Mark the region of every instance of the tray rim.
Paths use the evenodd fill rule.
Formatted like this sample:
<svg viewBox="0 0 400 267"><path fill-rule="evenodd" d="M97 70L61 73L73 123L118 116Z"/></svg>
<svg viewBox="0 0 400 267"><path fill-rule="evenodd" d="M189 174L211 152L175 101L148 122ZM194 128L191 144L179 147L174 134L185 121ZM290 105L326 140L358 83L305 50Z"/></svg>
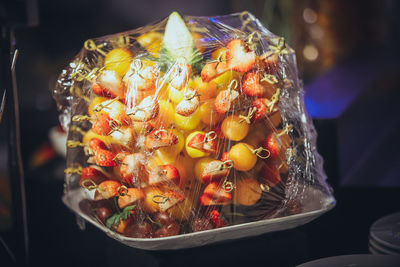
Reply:
<svg viewBox="0 0 400 267"><path fill-rule="evenodd" d="M88 215L84 213L78 208L74 208L68 199L68 193L64 193L62 197L62 202L72 211L78 216L82 218L104 232L109 236L124 243L125 245L146 250L170 250L183 249L181 248L155 248L132 246L125 243L137 243L137 245L143 244L147 245L159 243L167 243L170 241L178 241L181 239L194 238L204 236L204 235L219 234L246 229L249 227L254 228L282 222L291 222L303 219L311 219L304 223L294 226L289 226L280 230L291 229L307 223L313 220L334 208L336 204L336 200L330 196L326 198L323 204L323 208L302 213L287 216L268 219L228 226L221 228L212 229L204 231L195 232L160 238L138 238L126 237L109 229ZM233 239L225 238L226 241L241 238L231 238ZM71 191L80 191L80 189L79 189L69 191L73 194ZM224 240L213 242L210 243L216 243ZM188 246L188 248L197 246L194 246ZM267 233L266 231L259 234Z"/></svg>

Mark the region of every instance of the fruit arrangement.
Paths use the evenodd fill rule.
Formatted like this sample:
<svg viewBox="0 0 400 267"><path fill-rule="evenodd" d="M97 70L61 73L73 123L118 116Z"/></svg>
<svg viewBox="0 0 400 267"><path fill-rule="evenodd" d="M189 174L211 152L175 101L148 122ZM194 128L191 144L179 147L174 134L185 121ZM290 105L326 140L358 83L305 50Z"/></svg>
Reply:
<svg viewBox="0 0 400 267"><path fill-rule="evenodd" d="M87 196L84 210L109 229L127 237L140 238L158 238L225 227L236 224L302 212L301 204L296 200L301 193L298 187L299 181L307 179L309 184L319 182L314 176L319 166L313 166L314 144L304 132L306 121L302 105L296 102L298 80L289 64L293 53L283 39L253 28L244 14L239 15L244 27L229 28L202 17L204 24L185 21L176 13L172 13L167 20L140 30L86 41L81 53L60 76L55 97L60 106L69 107L64 111L70 115L67 169L67 180L70 188L79 187ZM296 209L288 209L295 201Z"/></svg>

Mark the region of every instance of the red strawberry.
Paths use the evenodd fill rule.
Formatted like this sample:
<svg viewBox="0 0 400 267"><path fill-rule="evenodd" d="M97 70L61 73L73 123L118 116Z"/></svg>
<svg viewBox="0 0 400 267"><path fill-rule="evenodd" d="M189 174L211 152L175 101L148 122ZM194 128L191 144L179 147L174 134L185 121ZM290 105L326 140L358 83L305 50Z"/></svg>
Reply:
<svg viewBox="0 0 400 267"><path fill-rule="evenodd" d="M117 165L114 160L115 155L113 152L106 150L99 150L95 152L95 161L97 165L107 167L113 167Z"/></svg>
<svg viewBox="0 0 400 267"><path fill-rule="evenodd" d="M211 63L207 63L203 68L201 72L201 77L203 81L204 82L208 82L212 80L220 75L224 73L230 69L228 64L226 63L228 62L213 62Z"/></svg>
<svg viewBox="0 0 400 267"><path fill-rule="evenodd" d="M241 72L246 72L250 70L253 66L255 63L256 59L256 55L254 51L250 50L242 40L235 39L235 40L230 41L227 46L226 59L228 60L230 68L231 68L236 71Z"/></svg>
<svg viewBox="0 0 400 267"><path fill-rule="evenodd" d="M220 159L223 163L224 162L230 159L228 158L229 152L225 152L221 155Z"/></svg>
<svg viewBox="0 0 400 267"><path fill-rule="evenodd" d="M264 70L269 74L275 74L279 68L279 58L278 54L270 51L260 56L260 58L264 66Z"/></svg>
<svg viewBox="0 0 400 267"><path fill-rule="evenodd" d="M158 130L154 130L150 132L150 133L146 135L144 143L146 150L150 150L149 151L158 149L162 147L166 147L171 146L175 144L177 144L178 140L176 136L166 130L162 129Z"/></svg>
<svg viewBox="0 0 400 267"><path fill-rule="evenodd" d="M116 130L113 131L108 134L116 141L120 144L131 150L134 147L136 139L136 135L132 127L128 126L124 126L120 127L116 124Z"/></svg>
<svg viewBox="0 0 400 267"><path fill-rule="evenodd" d="M107 149L107 147L103 141L97 138L92 138L89 142L89 147L94 151L98 150L99 149Z"/></svg>
<svg viewBox="0 0 400 267"><path fill-rule="evenodd" d="M94 93L99 96L107 97L108 98L112 98L112 95L106 92L102 86L96 81L96 78L93 78L92 81L92 88L91 88Z"/></svg>
<svg viewBox="0 0 400 267"><path fill-rule="evenodd" d="M130 153L123 151L122 152L118 152L115 156L114 160L117 164L121 164L126 156L129 155L130 155Z"/></svg>
<svg viewBox="0 0 400 267"><path fill-rule="evenodd" d="M79 181L79 185L83 187L84 187L92 185L94 184L88 181L90 180L96 184L100 184L102 182L107 178L103 172L94 167L85 167L87 168L83 168L81 172L81 176Z"/></svg>
<svg viewBox="0 0 400 267"><path fill-rule="evenodd" d="M233 103L234 105L237 100L238 100L239 94L236 90L222 90L217 96L215 100L215 107L217 112L221 114L223 114L230 110Z"/></svg>
<svg viewBox="0 0 400 267"><path fill-rule="evenodd" d="M270 102L267 98L259 98L254 100L253 99L251 106L256 108L254 115L252 116L252 120L253 122L258 120L262 118L266 118L266 116L268 116L270 112L269 113L269 108L268 106Z"/></svg>
<svg viewBox="0 0 400 267"><path fill-rule="evenodd" d="M189 140L188 145L189 147L197 149L207 153L216 153L217 145L216 141L217 135L215 132L212 131L208 133L199 133L194 136Z"/></svg>
<svg viewBox="0 0 400 267"><path fill-rule="evenodd" d="M270 162L269 162L264 166L263 171L263 176L262 180L264 184L269 185L267 186L272 187L279 183L281 180L280 174L278 169L275 164L276 163Z"/></svg>
<svg viewBox="0 0 400 267"><path fill-rule="evenodd" d="M103 199L108 199L114 197L119 196L119 194L118 190L120 189L121 185L119 182L112 180L107 180L105 181L104 181L98 185L97 190L100 194Z"/></svg>
<svg viewBox="0 0 400 267"><path fill-rule="evenodd" d="M269 151L270 153L270 159L274 159L278 157L280 153L281 149L281 141L279 140L278 139L274 133L269 135L268 135L266 139L264 141L263 147Z"/></svg>
<svg viewBox="0 0 400 267"><path fill-rule="evenodd" d="M212 197L203 194L200 198L200 204L203 206L218 205L216 204L212 201Z"/></svg>
<svg viewBox="0 0 400 267"><path fill-rule="evenodd" d="M132 68L128 71L124 77L125 82L126 81L128 89L126 90L137 91L151 91L155 89L157 79L159 76L159 69L155 66L148 66L138 71L137 69Z"/></svg>
<svg viewBox="0 0 400 267"><path fill-rule="evenodd" d="M178 90L182 90L187 84L189 80L189 78L191 74L192 69L191 65L185 63L178 60L172 70L171 77L170 86L171 86Z"/></svg>
<svg viewBox="0 0 400 267"><path fill-rule="evenodd" d="M216 210L212 210L209 212L209 216L212 222L216 228L220 228L226 226L226 225L225 221L221 218L220 212Z"/></svg>
<svg viewBox="0 0 400 267"><path fill-rule="evenodd" d="M203 82L208 82L220 75L219 74L216 67L217 67L217 63L213 62L214 63L209 63L204 66L201 72L201 77Z"/></svg>
<svg viewBox="0 0 400 267"><path fill-rule="evenodd" d="M159 107L158 103L154 98L153 100L153 96L148 96L142 100L137 106L133 108L133 111L129 113L130 118L131 118L135 121L145 122L157 117L159 112Z"/></svg>
<svg viewBox="0 0 400 267"><path fill-rule="evenodd" d="M200 103L199 101L199 97L194 89L189 89L185 94L185 98L177 105L175 109L177 114L187 117L194 113L198 107Z"/></svg>
<svg viewBox="0 0 400 267"><path fill-rule="evenodd" d="M96 133L96 134L103 135L103 136L107 135L111 132L110 123L110 122L114 121L106 114L104 114L98 113L96 119L93 123L92 127L92 131Z"/></svg>
<svg viewBox="0 0 400 267"><path fill-rule="evenodd" d="M117 72L110 70L105 70L100 73L96 80L96 82L101 88L103 93L105 91L105 95L109 95L113 98L117 97L120 99L124 99L125 90L124 85L121 78ZM96 91L99 89L95 89L94 92Z"/></svg>
<svg viewBox="0 0 400 267"><path fill-rule="evenodd" d="M230 203L232 199L232 194L227 192L216 182L212 182L206 187L203 194L200 198L200 201L201 205L205 206L214 205L225 205Z"/></svg>
<svg viewBox="0 0 400 267"><path fill-rule="evenodd" d="M217 181L229 175L230 170L229 166L225 163L219 160L214 160L210 162L204 167L202 174L202 177L201 177L204 183L207 184L211 182L212 181Z"/></svg>
<svg viewBox="0 0 400 267"><path fill-rule="evenodd" d="M99 139L95 138L92 138L89 142L89 146L91 150L92 150L94 154L94 158L89 158L88 162L93 160L97 165L107 167L113 167L117 165L115 161L114 160L115 154L107 149L106 144L105 146L104 142Z"/></svg>
<svg viewBox="0 0 400 267"><path fill-rule="evenodd" d="M265 89L260 80L262 79L262 73L257 70L252 70L254 71L247 72L242 78L241 83L242 85L241 89L244 94L249 95L247 96L260 97L264 95Z"/></svg>
<svg viewBox="0 0 400 267"><path fill-rule="evenodd" d="M172 165L160 165L155 168L155 169L151 171L149 175L148 182L149 185L153 185L161 183L167 183L171 181L173 182L177 185L179 185L180 179L180 175L178 169Z"/></svg>
<svg viewBox="0 0 400 267"><path fill-rule="evenodd" d="M253 99L251 106L252 108L256 108L255 111L255 112L251 119L253 122L259 120L257 119L266 118L264 117L268 114L267 103L268 100L265 98L259 98L254 100Z"/></svg>
<svg viewBox="0 0 400 267"><path fill-rule="evenodd" d="M160 209L160 211L165 211L175 205L184 200L184 196L181 194L175 191L171 190L164 192L162 196L164 197L165 201L158 203L158 205Z"/></svg>
<svg viewBox="0 0 400 267"><path fill-rule="evenodd" d="M123 182L137 186L139 186L141 181L141 179L145 174L146 176L145 166L144 168L146 157L141 153L136 153L132 154L129 154L124 157L120 166L120 171Z"/></svg>

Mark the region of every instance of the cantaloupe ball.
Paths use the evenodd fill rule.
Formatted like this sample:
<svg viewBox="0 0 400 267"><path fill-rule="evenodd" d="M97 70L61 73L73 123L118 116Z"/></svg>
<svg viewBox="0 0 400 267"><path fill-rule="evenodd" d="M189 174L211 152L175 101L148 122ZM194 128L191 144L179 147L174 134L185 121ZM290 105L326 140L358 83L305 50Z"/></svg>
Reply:
<svg viewBox="0 0 400 267"><path fill-rule="evenodd" d="M262 192L260 185L260 184L256 179L252 178L245 178L237 181L236 186L234 192L234 200L236 204L239 204L247 206L251 206L257 203L261 196Z"/></svg>
<svg viewBox="0 0 400 267"><path fill-rule="evenodd" d="M171 208L167 210L175 220L181 221L185 221L188 220L191 215L193 208L193 202L190 196L186 196L184 200L176 205L172 206Z"/></svg>

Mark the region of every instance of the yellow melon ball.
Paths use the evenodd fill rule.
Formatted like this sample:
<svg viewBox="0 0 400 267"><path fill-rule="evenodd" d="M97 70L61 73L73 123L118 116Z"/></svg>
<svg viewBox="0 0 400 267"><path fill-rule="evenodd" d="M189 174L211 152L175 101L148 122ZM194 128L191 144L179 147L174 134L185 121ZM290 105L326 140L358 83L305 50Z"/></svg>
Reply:
<svg viewBox="0 0 400 267"><path fill-rule="evenodd" d="M215 100L213 99L208 99L201 104L199 108L201 122L202 122L208 126L212 126L220 122L224 117L224 115L217 112L215 106Z"/></svg>
<svg viewBox="0 0 400 267"><path fill-rule="evenodd" d="M177 104L181 102L184 98L184 90L178 90L171 86L169 86L167 91L168 93L168 98L175 104Z"/></svg>
<svg viewBox="0 0 400 267"><path fill-rule="evenodd" d="M151 125L155 128L167 128L173 123L175 111L173 105L169 101L165 100L160 100L158 101L159 107L159 111L158 115L155 119L151 120Z"/></svg>
<svg viewBox="0 0 400 267"><path fill-rule="evenodd" d="M91 101L88 108L88 112L90 116L93 116L95 112L95 111L93 110L95 106L109 99L105 98L106 97L94 97ZM101 112L104 113L106 112Z"/></svg>
<svg viewBox="0 0 400 267"><path fill-rule="evenodd" d="M181 131L177 129L172 129L171 132L177 137L178 141L176 144L168 147L163 147L159 149L155 152L158 157L164 162L166 162L163 164L170 164L176 161L176 159L178 155L182 150L183 149L185 140L183 135Z"/></svg>
<svg viewBox="0 0 400 267"><path fill-rule="evenodd" d="M202 77L198 77L193 80L189 80L189 87L195 89L196 91L200 96L200 101L203 101L208 99L215 98L217 94L217 85L216 83L212 81L207 83L202 81Z"/></svg>
<svg viewBox="0 0 400 267"><path fill-rule="evenodd" d="M188 131L193 130L199 125L200 121L200 113L198 108L192 115L186 117L184 116L178 115L180 114L175 113L175 119L174 117L175 125L177 126L183 130Z"/></svg>
<svg viewBox="0 0 400 267"><path fill-rule="evenodd" d="M160 195L161 197L163 193L158 187L147 187L142 191L144 191L145 197L143 203L143 210L149 213L154 213L160 211L159 203L157 203L157 197L158 199Z"/></svg>
<svg viewBox="0 0 400 267"><path fill-rule="evenodd" d="M140 35L137 39L140 45L147 49L147 51L155 57L159 57L158 56L163 38L163 34L153 31Z"/></svg>
<svg viewBox="0 0 400 267"><path fill-rule="evenodd" d="M254 148L252 146L245 143L237 143L231 148L228 154L228 159L229 159L233 161L233 166L236 170L243 171L248 171L252 169L255 165L257 161L257 157L253 152Z"/></svg>
<svg viewBox="0 0 400 267"><path fill-rule="evenodd" d="M223 74L219 76L212 80L216 85L219 91L220 90L226 90L229 85L233 79L238 80L236 81L240 82L242 74L238 72L232 71L228 71Z"/></svg>
<svg viewBox="0 0 400 267"><path fill-rule="evenodd" d="M115 71L122 77L129 69L133 59L133 55L132 55L131 51L125 48L116 48L107 53L104 63L106 69Z"/></svg>
<svg viewBox="0 0 400 267"><path fill-rule="evenodd" d="M234 191L234 203L239 204L247 206L251 206L255 204L256 204L261 197L262 191L260 185L260 184L256 179L252 178L243 178L245 179L241 179L236 183L236 187Z"/></svg>
<svg viewBox="0 0 400 267"><path fill-rule="evenodd" d="M184 221L188 220L192 213L193 207L194 206L193 203L192 199L188 196L186 196L184 200L176 205L175 205L169 209L168 208L168 213L176 220L180 221Z"/></svg>
<svg viewBox="0 0 400 267"><path fill-rule="evenodd" d="M91 130L90 130L83 136L82 143L84 144L88 143L92 138L96 138L101 140L102 141L106 144L111 144L113 139L112 138L111 136L105 136L97 134Z"/></svg>

